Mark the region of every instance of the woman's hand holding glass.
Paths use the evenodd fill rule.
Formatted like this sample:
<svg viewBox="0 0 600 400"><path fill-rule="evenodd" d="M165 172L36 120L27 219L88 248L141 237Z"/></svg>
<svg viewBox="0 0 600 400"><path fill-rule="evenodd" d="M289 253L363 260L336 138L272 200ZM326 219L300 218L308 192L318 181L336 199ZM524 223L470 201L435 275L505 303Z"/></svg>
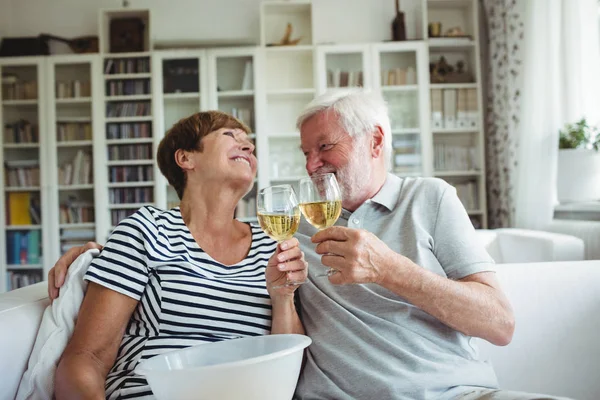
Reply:
<svg viewBox="0 0 600 400"><path fill-rule="evenodd" d="M341 214L342 204L341 190L333 173L325 173L311 176L300 180L300 208L304 216L308 222L320 231L333 226ZM337 272L337 270L330 268L327 273L320 276L329 276Z"/></svg>
<svg viewBox="0 0 600 400"><path fill-rule="evenodd" d="M296 286L306 282L306 264L298 247L298 241L292 238L298 228L300 220L300 210L294 190L290 185L279 185L265 188L258 193L257 200L257 215L260 226L267 235L278 242L277 250L269 261L266 275L267 281L267 286L274 290L285 288L293 288L290 292L294 291ZM273 268L277 269L278 275L273 272Z"/></svg>

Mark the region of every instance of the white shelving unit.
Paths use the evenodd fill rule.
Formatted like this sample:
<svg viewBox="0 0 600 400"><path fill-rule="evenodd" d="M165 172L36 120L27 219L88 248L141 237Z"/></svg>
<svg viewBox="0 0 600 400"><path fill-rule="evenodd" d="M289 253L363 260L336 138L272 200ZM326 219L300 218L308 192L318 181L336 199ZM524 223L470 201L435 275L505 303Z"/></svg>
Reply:
<svg viewBox="0 0 600 400"><path fill-rule="evenodd" d="M152 50L151 14L149 10L126 9L102 10L99 17L100 54L0 59L0 73L17 75L20 82L31 81L28 95L8 97L5 89L0 98L0 125L15 124L22 118L38 128L39 141L15 140L3 131L0 162L37 160L40 181L11 185L3 179L0 186L0 201L6 208L10 199L35 198L41 221L25 218L20 225L11 224L0 212L0 292L7 288L7 272L30 273L43 279L61 252L61 244L71 241L68 231L95 231L95 240L103 243L116 223L145 204L166 208L178 204L179 200L158 169L155 156L157 147L165 132L178 120L199 111L218 109L237 116L252 128L258 162L258 175L254 186L238 209L237 217L245 222L255 220L255 206L252 202L258 189L282 183L296 184L306 174L304 158L299 150L300 139L295 123L300 112L316 95L338 88L360 87L379 92L388 102L392 124L394 172L401 176L436 176L454 184L475 226L487 227L481 75L477 0L421 0L423 40L346 44L316 44L311 1L264 1L260 6L260 46L231 48ZM143 51L132 53L111 53L108 31L111 18L140 17L145 25ZM467 123L446 122L435 103L437 95L467 93L476 105ZM42 250L40 260L9 259L8 240L31 231L38 233ZM90 154L93 180L67 183L59 180L59 167L71 162L80 151ZM468 79L430 83L429 63L437 62L442 56L454 67L460 61ZM70 197L95 205L94 220L61 221L60 207ZM459 25L468 37L427 38L428 22L442 22L442 33ZM60 126L91 126L92 137L59 137ZM57 82L89 81L91 90L68 96ZM289 22L292 26L291 40L301 38L296 45L279 45ZM432 117L439 110L442 120Z"/></svg>
<svg viewBox="0 0 600 400"><path fill-rule="evenodd" d="M48 219L51 213L47 197L49 159L47 151L46 92L45 82L46 61L44 57L23 57L21 58L0 59L0 74L3 78L0 94L0 125L2 129L0 160L3 170L2 178L0 182L0 202L5 211L0 213L0 293L45 279L47 271L44 267L52 261L49 240L51 234Z"/></svg>
<svg viewBox="0 0 600 400"><path fill-rule="evenodd" d="M481 67L480 62L478 4L477 0L424 0L425 4L423 16L423 34L429 48L429 62L436 63L442 57L457 70L460 61L464 72L460 83L450 81L430 83L431 97L433 152L433 175L444 179L456 187L459 195L475 227L487 228L486 200L485 159ZM428 38L427 26L432 22L441 22L441 34L445 35L449 28L461 27L466 37L442 37Z"/></svg>
<svg viewBox="0 0 600 400"><path fill-rule="evenodd" d="M319 74L319 54L314 43L313 7L311 1L262 1L260 10L261 30L261 44L264 57L264 67L262 75L264 79L264 95L265 113L263 117L265 122L265 135L258 168L264 173L259 174L259 187L288 183L296 186L299 178L306 176L304 157L299 150L300 137L295 125L298 116L302 110L321 90L320 86L326 87L326 81L321 84ZM281 41L289 23L292 29L290 40L301 39L293 45L281 45Z"/></svg>

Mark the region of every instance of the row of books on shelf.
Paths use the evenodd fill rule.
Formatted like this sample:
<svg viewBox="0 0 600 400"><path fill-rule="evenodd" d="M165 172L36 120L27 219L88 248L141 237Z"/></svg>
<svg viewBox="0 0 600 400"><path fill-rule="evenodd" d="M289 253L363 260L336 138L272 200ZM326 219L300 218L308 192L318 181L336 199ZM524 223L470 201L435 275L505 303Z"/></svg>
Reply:
<svg viewBox="0 0 600 400"><path fill-rule="evenodd" d="M60 205L60 212L59 216L60 224L68 224L89 223L94 222L95 218L94 207L93 203L90 202L78 201L74 199L69 199L65 204Z"/></svg>
<svg viewBox="0 0 600 400"><path fill-rule="evenodd" d="M7 225L15 226L20 225L37 225L41 224L41 214L40 199L38 195L28 192L7 192L6 211L6 219Z"/></svg>
<svg viewBox="0 0 600 400"><path fill-rule="evenodd" d="M145 73L150 73L150 59L147 57L144 58L116 59L108 59L105 63L104 73L108 75L113 74L122 74Z"/></svg>
<svg viewBox="0 0 600 400"><path fill-rule="evenodd" d="M35 187L40 185L40 175L39 160L12 160L10 161L5 161L5 168L6 178L5 182L7 182L9 187Z"/></svg>
<svg viewBox="0 0 600 400"><path fill-rule="evenodd" d="M37 99L38 93L37 82L34 80L21 80L15 75L2 76L2 100L30 100Z"/></svg>
<svg viewBox="0 0 600 400"><path fill-rule="evenodd" d="M7 263L14 265L39 264L41 256L41 231L36 229L37 230L21 231L8 231L6 234Z"/></svg>
<svg viewBox="0 0 600 400"><path fill-rule="evenodd" d="M385 69L381 71L381 86L392 86L413 85L417 84L417 79L416 72L415 68L410 66L406 68L399 68Z"/></svg>
<svg viewBox="0 0 600 400"><path fill-rule="evenodd" d="M235 211L235 218L247 218L256 216L256 201L254 197L250 197L246 198L242 198L238 204Z"/></svg>
<svg viewBox="0 0 600 400"><path fill-rule="evenodd" d="M109 167L109 183L135 182L147 182L153 180L153 167L150 165L142 165L138 166L121 166Z"/></svg>
<svg viewBox="0 0 600 400"><path fill-rule="evenodd" d="M64 81L56 81L56 95L57 99L71 98L90 97L91 95L91 83L89 80L81 81L83 80Z"/></svg>
<svg viewBox="0 0 600 400"><path fill-rule="evenodd" d="M37 283L42 282L43 280L41 271L39 272L24 272L8 271L6 274L6 279L7 285L6 290L9 291L20 288L25 287Z"/></svg>
<svg viewBox="0 0 600 400"><path fill-rule="evenodd" d="M136 187L134 188L114 188L109 190L109 202L113 204L146 203L153 203L153 187Z"/></svg>
<svg viewBox="0 0 600 400"><path fill-rule="evenodd" d="M107 131L107 139L121 139L144 138L151 138L151 123L122 123L118 124L114 123L111 123L107 125L106 133Z"/></svg>
<svg viewBox="0 0 600 400"><path fill-rule="evenodd" d="M68 141L92 140L92 128L90 123L76 123L71 122L67 123L57 123L57 142Z"/></svg>
<svg viewBox="0 0 600 400"><path fill-rule="evenodd" d="M469 146L461 146L443 143L434 143L434 169L438 171L445 171L449 170L460 171L473 170L478 169L477 151L475 147Z"/></svg>
<svg viewBox="0 0 600 400"><path fill-rule="evenodd" d="M252 129L253 127L253 113L252 109L246 108L232 108L231 111L231 115L236 118L240 120L245 124Z"/></svg>
<svg viewBox="0 0 600 400"><path fill-rule="evenodd" d="M59 185L71 185L88 184L92 183L92 155L82 150L78 150L75 156L71 162L66 163L59 167L58 174L58 179Z"/></svg>
<svg viewBox="0 0 600 400"><path fill-rule="evenodd" d="M363 71L343 71L339 69L333 70L327 70L327 87L331 88L344 87L363 87Z"/></svg>
<svg viewBox="0 0 600 400"><path fill-rule="evenodd" d="M473 181L472 182L458 183L450 183L455 187L458 197L462 203L466 210L474 210L479 208L478 204L477 183Z"/></svg>
<svg viewBox="0 0 600 400"><path fill-rule="evenodd" d="M143 116L147 116L151 114L151 102L124 102L122 103L108 103L106 107L106 117L110 118L113 117L124 117Z"/></svg>
<svg viewBox="0 0 600 400"><path fill-rule="evenodd" d="M136 95L150 94L151 89L150 86L150 79L132 79L130 80L115 80L107 82L106 89L106 95L109 96Z"/></svg>
<svg viewBox="0 0 600 400"><path fill-rule="evenodd" d="M107 148L107 152L108 160L153 160L152 148L152 144L140 144L138 145L111 145Z"/></svg>
<svg viewBox="0 0 600 400"><path fill-rule="evenodd" d="M118 210L111 210L111 225L114 226L118 225L119 222L136 212L138 210L132 209L120 209Z"/></svg>
<svg viewBox="0 0 600 400"><path fill-rule="evenodd" d="M4 143L37 143L39 140L38 127L26 120L22 119L16 122L10 123L5 125L4 134Z"/></svg>
<svg viewBox="0 0 600 400"><path fill-rule="evenodd" d="M478 100L476 89L431 89L431 125L432 129L462 129L477 128L479 125Z"/></svg>

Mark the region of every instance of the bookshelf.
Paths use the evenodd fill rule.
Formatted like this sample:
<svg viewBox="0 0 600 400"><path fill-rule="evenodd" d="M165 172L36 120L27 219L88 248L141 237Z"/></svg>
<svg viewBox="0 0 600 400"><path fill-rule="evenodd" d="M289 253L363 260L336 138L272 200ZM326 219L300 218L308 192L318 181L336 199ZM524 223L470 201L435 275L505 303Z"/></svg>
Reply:
<svg viewBox="0 0 600 400"><path fill-rule="evenodd" d="M153 70L156 71L154 83L154 93L156 93L156 124L160 129L156 136L156 146L165 133L179 120L199 111L209 109L207 74L208 70L207 52L203 50L176 50L172 51L158 51L153 54ZM179 199L175 191L161 174L156 175L157 188L165 194L163 204L157 203L159 207L173 208L179 204Z"/></svg>
<svg viewBox="0 0 600 400"><path fill-rule="evenodd" d="M431 139L428 114L429 106L427 46L421 41L372 44L372 62L374 74L373 83L374 90L379 91L387 103L390 120L392 137L392 150L391 171L399 176L432 176Z"/></svg>
<svg viewBox="0 0 600 400"><path fill-rule="evenodd" d="M47 272L44 267L51 260L48 241L50 233L48 229L47 219L49 215L48 203L45 189L48 183L46 142L45 95L44 79L46 60L42 57L25 57L21 58L0 59L0 76L2 76L2 89L0 95L0 124L2 128L0 163L3 167L3 175L0 187L0 202L6 211L0 214L0 293L43 280Z"/></svg>
<svg viewBox="0 0 600 400"><path fill-rule="evenodd" d="M454 186L473 223L476 228L487 228L485 166L485 152L483 122L482 84L479 45L479 35L478 2L474 0L425 0L426 5L423 15L423 36L426 40L429 54L429 62L433 64L439 63L442 58L454 69L455 74L441 75L436 68L429 75L429 85L431 100L431 122L433 162L433 176L440 177ZM441 23L440 37L429 37L428 23ZM462 37L446 37L448 30L460 26Z"/></svg>
<svg viewBox="0 0 600 400"><path fill-rule="evenodd" d="M49 253L54 261L71 247L84 244L89 241L98 241L103 237L96 228L97 182L103 182L96 175L101 169L96 167L96 156L104 149L98 148L98 142L94 140L102 130L101 120L103 112L101 98L102 85L101 62L99 55L65 55L50 57L47 62L47 115L48 133L47 137L49 170L48 183L48 195L51 212L49 216L50 246Z"/></svg>
<svg viewBox="0 0 600 400"><path fill-rule="evenodd" d="M263 56L258 47L238 47L207 50L208 109L216 109L230 114L241 120L250 127L256 147L256 155L259 160L257 178L252 188L242 199L236 208L235 217L243 221L256 221L256 205L255 200L258 188L264 184L266 166L265 162L263 122L265 120L263 111L264 97L261 97L262 77L257 71L263 71Z"/></svg>
<svg viewBox="0 0 600 400"><path fill-rule="evenodd" d="M155 143L155 131L153 113L153 90L152 57L150 53L118 53L102 55L102 82L100 86L103 103L103 124L101 137L94 140L102 151L98 164L100 171L97 179L105 184L98 185L100 203L107 205L97 212L97 222L99 237L104 240L120 220L134 213L140 206L156 203L156 192L155 179L157 168L154 161Z"/></svg>
<svg viewBox="0 0 600 400"><path fill-rule="evenodd" d="M343 44L341 45L323 45L317 46L317 89L320 94L330 90L340 89L357 88L372 89L373 85L371 54L371 45L367 44L354 45L352 44Z"/></svg>

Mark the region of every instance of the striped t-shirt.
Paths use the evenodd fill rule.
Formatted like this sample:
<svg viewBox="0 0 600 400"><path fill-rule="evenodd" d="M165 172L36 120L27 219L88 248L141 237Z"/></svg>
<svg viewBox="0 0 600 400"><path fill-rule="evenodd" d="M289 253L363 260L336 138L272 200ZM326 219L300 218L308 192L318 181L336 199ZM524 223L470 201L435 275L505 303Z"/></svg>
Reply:
<svg viewBox="0 0 600 400"><path fill-rule="evenodd" d="M269 334L271 325L271 305L265 283L265 268L276 247L276 242L271 239L256 225L251 224L252 238L251 248L245 259L235 265L227 266L216 261L199 247L182 219L179 207L166 211L151 207L143 207L116 227L99 256L95 258L85 275L85 279L116 291L139 301L126 329L119 349L116 361L106 379L106 396L110 399L153 397L145 379L132 372L140 361L168 351L199 344L241 337Z"/></svg>

